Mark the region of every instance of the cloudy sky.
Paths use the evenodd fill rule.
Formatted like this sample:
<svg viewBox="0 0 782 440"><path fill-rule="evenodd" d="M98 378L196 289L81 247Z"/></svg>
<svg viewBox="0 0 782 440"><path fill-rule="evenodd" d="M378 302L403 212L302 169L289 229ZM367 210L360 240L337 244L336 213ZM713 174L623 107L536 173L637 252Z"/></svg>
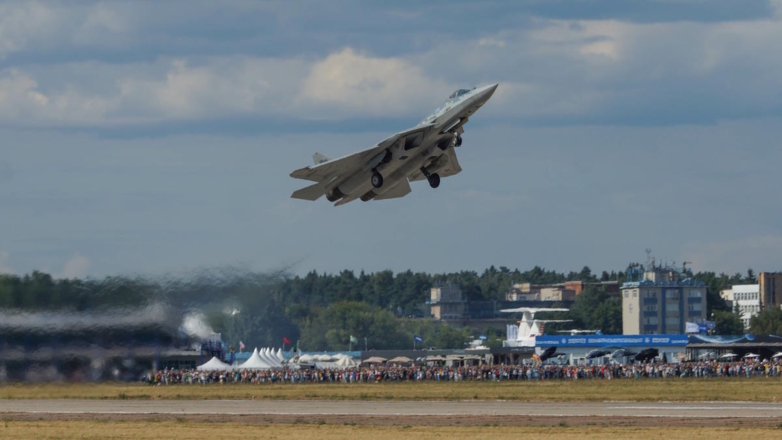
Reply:
<svg viewBox="0 0 782 440"><path fill-rule="evenodd" d="M667 260L690 261L700 271L782 270L782 50L782 0L543 1L313 2L203 1L0 1L0 272L25 273L36 269L67 277L165 273L235 265L260 270L292 266L295 271L383 270L453 271L503 265L525 269L537 265L559 270L612 270L645 259L644 248ZM289 199L291 192L307 184L287 177L292 170L309 164L315 150L334 157L371 146L391 134L416 124L456 88L501 83L494 97L467 126L459 156L464 171L433 190L423 181L405 199L334 206L323 200L313 203Z"/></svg>

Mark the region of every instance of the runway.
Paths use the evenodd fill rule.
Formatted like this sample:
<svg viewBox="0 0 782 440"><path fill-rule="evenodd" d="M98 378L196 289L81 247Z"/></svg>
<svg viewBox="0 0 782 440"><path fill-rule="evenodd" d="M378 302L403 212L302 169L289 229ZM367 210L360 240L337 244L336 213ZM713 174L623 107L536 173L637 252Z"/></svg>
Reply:
<svg viewBox="0 0 782 440"><path fill-rule="evenodd" d="M0 400L0 413L8 414L95 415L156 415L179 416L205 415L226 416L264 415L275 416L349 416L372 417L417 417L492 416L619 418L708 419L730 418L735 419L782 419L782 404L734 402L682 403L675 402L645 403L594 402L578 403L545 403L490 401L431 402L411 401L378 402L372 401L221 400Z"/></svg>

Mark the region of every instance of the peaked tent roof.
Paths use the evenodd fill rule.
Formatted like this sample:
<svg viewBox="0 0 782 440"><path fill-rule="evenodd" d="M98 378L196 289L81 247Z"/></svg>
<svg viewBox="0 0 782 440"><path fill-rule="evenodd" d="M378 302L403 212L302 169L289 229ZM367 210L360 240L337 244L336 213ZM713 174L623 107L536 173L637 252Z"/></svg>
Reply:
<svg viewBox="0 0 782 440"><path fill-rule="evenodd" d="M251 356L243 363L235 368L242 370L248 369L251 370L256 370L271 369L272 367L260 357L259 353L257 348L255 348Z"/></svg>
<svg viewBox="0 0 782 440"><path fill-rule="evenodd" d="M203 364L197 367L197 370L204 371L213 371L230 370L233 368L228 364L223 362L214 355L210 360Z"/></svg>

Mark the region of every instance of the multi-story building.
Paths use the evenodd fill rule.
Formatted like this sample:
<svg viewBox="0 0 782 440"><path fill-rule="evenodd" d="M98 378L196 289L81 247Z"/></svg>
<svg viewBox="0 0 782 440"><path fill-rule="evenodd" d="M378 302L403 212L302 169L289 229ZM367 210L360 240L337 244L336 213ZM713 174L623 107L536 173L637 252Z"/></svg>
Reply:
<svg viewBox="0 0 782 440"><path fill-rule="evenodd" d="M762 309L767 309L782 306L782 272L761 272L758 276L758 282L760 298Z"/></svg>
<svg viewBox="0 0 782 440"><path fill-rule="evenodd" d="M570 289L563 288L557 287L551 287L547 288L540 289L540 301L555 301L559 302L564 301L574 301L576 294L574 290Z"/></svg>
<svg viewBox="0 0 782 440"><path fill-rule="evenodd" d="M596 288L607 292L613 295L619 295L619 285L617 281L597 282L570 281L562 283L544 284L520 283L514 284L505 296L506 301L571 301L584 290L588 288Z"/></svg>
<svg viewBox="0 0 782 440"><path fill-rule="evenodd" d="M752 284L750 285L736 285L732 286L732 295L733 299L732 306L733 311L739 313L745 329L749 329L750 325L750 319L761 311L761 305L759 284Z"/></svg>
<svg viewBox="0 0 782 440"><path fill-rule="evenodd" d="M429 306L430 304L431 315L434 319L441 320L463 319L465 315L466 300L461 290L459 285L448 283L446 284L437 284L431 288Z"/></svg>
<svg viewBox="0 0 782 440"><path fill-rule="evenodd" d="M506 301L540 301L540 289L547 286L546 285L526 283L518 283L512 285L510 290L506 293L505 297Z"/></svg>
<svg viewBox="0 0 782 440"><path fill-rule="evenodd" d="M731 310L733 310L734 298L733 290L732 288L730 289L725 289L720 291L720 297L725 301L727 306L731 308Z"/></svg>
<svg viewBox="0 0 782 440"><path fill-rule="evenodd" d="M686 322L701 322L706 319L707 306L706 284L693 279L690 271L685 270L679 271L671 267L655 266L653 260L645 269L639 266L628 267L627 280L621 287L623 315L623 334L684 334Z"/></svg>

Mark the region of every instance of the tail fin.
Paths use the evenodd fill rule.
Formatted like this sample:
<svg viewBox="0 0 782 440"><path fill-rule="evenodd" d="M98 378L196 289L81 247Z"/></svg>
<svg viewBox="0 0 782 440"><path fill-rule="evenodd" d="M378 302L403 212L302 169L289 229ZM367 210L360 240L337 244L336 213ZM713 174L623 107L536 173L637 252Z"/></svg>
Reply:
<svg viewBox="0 0 782 440"><path fill-rule="evenodd" d="M328 161L332 159L320 153L316 152L313 156L313 160L316 166L320 164Z"/></svg>

